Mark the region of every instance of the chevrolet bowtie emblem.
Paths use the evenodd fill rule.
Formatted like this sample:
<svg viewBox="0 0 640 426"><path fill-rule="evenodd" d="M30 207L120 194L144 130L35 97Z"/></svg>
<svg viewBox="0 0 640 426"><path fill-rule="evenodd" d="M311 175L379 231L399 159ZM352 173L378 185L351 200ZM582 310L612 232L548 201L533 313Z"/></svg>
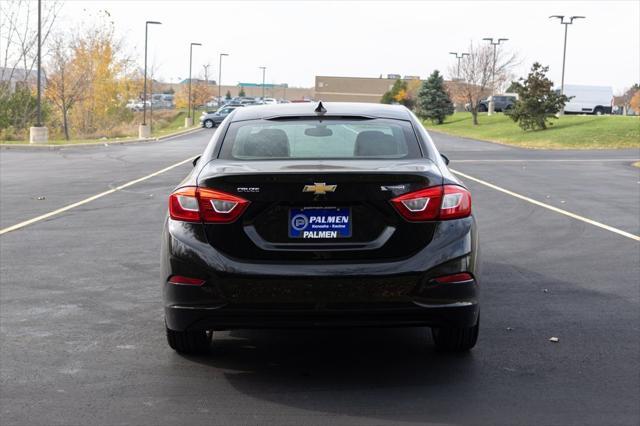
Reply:
<svg viewBox="0 0 640 426"><path fill-rule="evenodd" d="M328 192L333 192L337 189L337 185L327 185L324 183L314 183L314 185L305 185L303 189L303 192L314 192L314 194L319 195L325 194Z"/></svg>

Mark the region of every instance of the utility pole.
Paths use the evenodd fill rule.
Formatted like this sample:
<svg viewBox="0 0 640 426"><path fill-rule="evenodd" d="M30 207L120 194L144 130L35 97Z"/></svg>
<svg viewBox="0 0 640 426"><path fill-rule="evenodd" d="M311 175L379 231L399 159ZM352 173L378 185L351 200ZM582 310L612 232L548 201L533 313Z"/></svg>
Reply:
<svg viewBox="0 0 640 426"><path fill-rule="evenodd" d="M147 72L148 40L148 24L156 25L160 25L162 22L154 21L145 21L145 39L144 62L144 72L143 105L143 120L142 124L139 128L139 138L146 138L150 136L151 132L150 127L147 127L146 118L147 87Z"/></svg>
<svg viewBox="0 0 640 426"><path fill-rule="evenodd" d="M210 64L205 64L207 65L203 65L204 71L204 75L206 84L208 85L208 69L210 66Z"/></svg>
<svg viewBox="0 0 640 426"><path fill-rule="evenodd" d="M483 40L489 41L493 48L492 74L492 95L489 104L488 115L492 115L494 113L495 105L494 101L495 91L495 71L497 51L497 46L501 44L501 42L509 40L506 38L499 38L495 42L493 38L483 38Z"/></svg>
<svg viewBox="0 0 640 426"><path fill-rule="evenodd" d="M35 126L30 127L30 132L29 139L30 143L40 143L48 141L48 129L44 127L42 121L41 98L42 87L41 86L42 73L41 60L41 48L42 44L41 35L41 0L38 0L38 10L37 17L38 21L37 44L37 107L37 114Z"/></svg>
<svg viewBox="0 0 640 426"><path fill-rule="evenodd" d="M41 0L38 0L38 31L37 40L38 44L37 51L37 118L36 127L42 127L41 101Z"/></svg>
<svg viewBox="0 0 640 426"><path fill-rule="evenodd" d="M563 59L562 66L561 89L561 95L565 94L564 93L564 87L565 69L566 53L567 41L568 25L571 25L575 19L585 19L585 16L572 16L568 17L568 21L565 21L565 16L561 15L552 15L548 19L555 18L559 19L561 24L565 26L564 37ZM559 115L564 115L564 107L559 111Z"/></svg>
<svg viewBox="0 0 640 426"><path fill-rule="evenodd" d="M460 63L463 58L470 55L469 53L462 53L458 54L458 52L448 52L451 54L455 56L457 60L457 68L456 77L459 81L460 79Z"/></svg>
<svg viewBox="0 0 640 426"><path fill-rule="evenodd" d="M202 43L195 43L190 43L189 66L189 70L188 93L188 115L185 121L185 127L191 127L193 124L193 119L191 116L192 100L191 96L192 78L192 54L193 46L202 46Z"/></svg>
<svg viewBox="0 0 640 426"><path fill-rule="evenodd" d="M262 100L264 103L265 97L265 73L266 67L263 66L258 68L262 69Z"/></svg>

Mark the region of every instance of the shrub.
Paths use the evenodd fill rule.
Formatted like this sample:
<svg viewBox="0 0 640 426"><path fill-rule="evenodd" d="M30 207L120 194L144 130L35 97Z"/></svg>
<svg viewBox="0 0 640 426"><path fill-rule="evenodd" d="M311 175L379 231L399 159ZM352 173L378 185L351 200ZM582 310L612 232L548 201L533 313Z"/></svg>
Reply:
<svg viewBox="0 0 640 426"><path fill-rule="evenodd" d="M507 114L524 130L542 130L547 128L547 123L549 119L554 119L556 114L561 110L569 99L567 96L559 94L553 90L553 82L546 77L548 69L537 62L532 65L531 71L526 79L521 79L517 82L513 82L511 87L519 97L514 106Z"/></svg>

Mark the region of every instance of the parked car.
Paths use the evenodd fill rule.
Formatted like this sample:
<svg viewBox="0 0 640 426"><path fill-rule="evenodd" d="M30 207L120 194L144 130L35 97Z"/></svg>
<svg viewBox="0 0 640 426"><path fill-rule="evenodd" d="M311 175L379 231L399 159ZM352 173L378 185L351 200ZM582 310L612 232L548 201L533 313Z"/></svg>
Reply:
<svg viewBox="0 0 640 426"><path fill-rule="evenodd" d="M512 108L518 98L514 95L493 95L494 103L494 112L503 112ZM489 104L492 97L486 99L479 102L478 109L479 112L487 112L489 108Z"/></svg>
<svg viewBox="0 0 640 426"><path fill-rule="evenodd" d="M134 112L138 111L142 111L144 108L144 103L140 100L131 100L124 106ZM146 101L146 107L149 109L151 104L150 101Z"/></svg>
<svg viewBox="0 0 640 426"><path fill-rule="evenodd" d="M612 113L613 89L609 86L598 86L576 85L564 85L564 94L570 98L564 109L564 113L573 113L592 114L599 115Z"/></svg>
<svg viewBox="0 0 640 426"><path fill-rule="evenodd" d="M478 241L470 191L447 168L448 159L440 154L420 121L404 106L346 103L301 103L236 109L221 125L188 175L171 193L162 237L161 268L166 334L169 346L182 354L207 353L211 339L218 331L255 328L391 326L430 326L436 348L447 351L467 351L477 343L480 322Z"/></svg>
<svg viewBox="0 0 640 426"><path fill-rule="evenodd" d="M245 106L238 103L238 105L227 105L222 107L214 112L203 112L200 118L201 126L207 128L212 128L216 127L232 112L237 108Z"/></svg>
<svg viewBox="0 0 640 426"><path fill-rule="evenodd" d="M272 98L265 98L261 100L264 104L273 105L277 104L278 103L276 99Z"/></svg>

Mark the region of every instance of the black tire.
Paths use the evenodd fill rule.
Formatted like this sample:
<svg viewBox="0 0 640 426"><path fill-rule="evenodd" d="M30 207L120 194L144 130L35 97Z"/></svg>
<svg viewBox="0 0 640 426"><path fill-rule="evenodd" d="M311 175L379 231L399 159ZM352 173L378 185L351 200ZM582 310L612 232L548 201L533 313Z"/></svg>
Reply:
<svg viewBox="0 0 640 426"><path fill-rule="evenodd" d="M476 344L479 333L479 319L475 326L469 327L450 327L432 328L432 335L437 350L451 352L463 352L472 349Z"/></svg>
<svg viewBox="0 0 640 426"><path fill-rule="evenodd" d="M488 107L483 104L480 104L478 107L478 112L486 112L488 111Z"/></svg>
<svg viewBox="0 0 640 426"><path fill-rule="evenodd" d="M192 355L205 353L210 346L212 336L212 332L208 332L205 330L195 330L177 331L166 328L167 341L170 347L176 351L182 354Z"/></svg>
<svg viewBox="0 0 640 426"><path fill-rule="evenodd" d="M594 107L593 114L598 115L603 115L604 113L604 109L601 107L599 106L595 108Z"/></svg>
<svg viewBox="0 0 640 426"><path fill-rule="evenodd" d="M204 121L203 124L205 128L214 128L215 126L215 122L214 124L213 120L208 119Z"/></svg>

